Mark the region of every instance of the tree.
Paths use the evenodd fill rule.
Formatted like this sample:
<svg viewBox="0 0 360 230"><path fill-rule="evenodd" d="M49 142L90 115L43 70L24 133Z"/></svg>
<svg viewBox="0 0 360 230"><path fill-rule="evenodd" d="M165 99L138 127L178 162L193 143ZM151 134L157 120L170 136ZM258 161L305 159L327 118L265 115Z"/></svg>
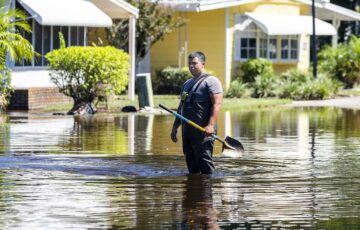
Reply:
<svg viewBox="0 0 360 230"><path fill-rule="evenodd" d="M149 0L128 0L129 3L135 6L139 9L139 17L136 26L136 61L137 63L143 59L149 51L152 45L164 38L165 34L171 33L175 29L181 27L185 21L180 17L175 15L173 11L169 8L159 5L158 1L154 2L150 2ZM128 51L128 46L129 38L128 34L129 28L129 24L127 19L122 19L114 22L113 26L109 29L107 29L107 37L110 44L126 51Z"/></svg>
<svg viewBox="0 0 360 230"><path fill-rule="evenodd" d="M31 43L19 34L20 30L27 31L25 32L31 33L31 27L27 22L25 13L19 10L15 9L5 9L5 2L2 0L0 0L0 5L4 6L0 10L0 70L2 79L0 85L0 109L3 110L7 107L8 101L10 95L13 90L10 84L11 82L11 71L6 65L6 57L13 61L20 61L24 60L28 61L32 61L33 57L35 53Z"/></svg>
<svg viewBox="0 0 360 230"><path fill-rule="evenodd" d="M73 108L68 112L71 114L78 112L93 113L92 102L105 94L110 93L120 94L125 89L128 82L128 69L129 71L128 55L123 51L110 46L102 47L78 47L74 46L65 48L62 45L60 49L54 50L45 55L50 64L50 74L51 79L63 94L72 98L74 102ZM62 41L62 36L59 37Z"/></svg>

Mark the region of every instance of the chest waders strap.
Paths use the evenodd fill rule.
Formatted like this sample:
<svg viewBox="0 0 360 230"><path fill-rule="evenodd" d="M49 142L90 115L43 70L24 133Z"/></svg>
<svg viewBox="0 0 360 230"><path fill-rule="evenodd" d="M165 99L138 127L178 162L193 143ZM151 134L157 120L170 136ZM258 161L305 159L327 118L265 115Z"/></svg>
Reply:
<svg viewBox="0 0 360 230"><path fill-rule="evenodd" d="M195 93L202 82L204 80L209 76L210 76L209 74L205 74L198 79L198 80L193 83L189 89L191 89L187 92L182 90L181 97L181 101L183 101L187 100L187 97L190 96L189 102L192 98L192 94ZM195 88L195 89L192 88L196 87Z"/></svg>

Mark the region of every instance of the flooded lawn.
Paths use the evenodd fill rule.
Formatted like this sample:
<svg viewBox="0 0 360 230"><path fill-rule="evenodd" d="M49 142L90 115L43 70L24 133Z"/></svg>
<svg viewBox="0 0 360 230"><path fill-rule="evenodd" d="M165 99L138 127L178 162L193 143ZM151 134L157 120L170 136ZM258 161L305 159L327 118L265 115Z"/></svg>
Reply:
<svg viewBox="0 0 360 230"><path fill-rule="evenodd" d="M169 115L149 115L99 116L79 118L41 114L13 113L1 117L3 122L0 128L0 229L221 229L344 229L360 229L360 112L340 109L303 109L299 108L276 111L224 112L219 119L219 136L229 135L240 140L246 149L244 156L225 156L221 154L221 145L217 142L215 150L216 173L210 177L198 175L188 176L181 149L181 143L172 143L169 138L173 117Z"/></svg>

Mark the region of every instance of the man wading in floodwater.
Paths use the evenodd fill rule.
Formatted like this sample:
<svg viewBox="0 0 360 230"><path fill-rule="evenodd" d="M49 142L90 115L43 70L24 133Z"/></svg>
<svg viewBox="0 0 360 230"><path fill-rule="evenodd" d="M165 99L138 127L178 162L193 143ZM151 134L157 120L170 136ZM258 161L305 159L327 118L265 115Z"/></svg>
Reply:
<svg viewBox="0 0 360 230"><path fill-rule="evenodd" d="M211 135L216 132L216 123L223 98L223 91L221 83L217 77L209 75L205 71L205 55L201 52L193 52L188 57L188 63L189 69L193 77L185 82L182 87L181 94L181 101L178 108L178 113L182 115L188 119L205 128L205 132L203 133L192 127L184 122L182 124L182 133L183 149L189 173L211 174L215 170L212 157L214 143L215 139ZM177 128L181 125L181 121L179 118L175 118L171 134L172 141L177 142Z"/></svg>

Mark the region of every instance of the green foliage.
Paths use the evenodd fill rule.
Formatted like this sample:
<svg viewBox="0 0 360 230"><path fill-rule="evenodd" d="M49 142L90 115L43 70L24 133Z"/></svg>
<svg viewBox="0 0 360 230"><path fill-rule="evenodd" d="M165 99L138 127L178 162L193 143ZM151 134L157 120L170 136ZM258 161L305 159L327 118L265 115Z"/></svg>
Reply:
<svg viewBox="0 0 360 230"><path fill-rule="evenodd" d="M131 4L139 9L139 17L136 24L136 44L137 60L142 60L149 51L151 46L163 38L166 34L170 33L175 29L183 25L184 21L182 18L175 16L174 11L170 8L159 5L158 1L138 0L126 0ZM129 28L129 24L127 19L123 19L114 22L112 28L107 30L107 36L110 44L126 51L128 50L129 34L128 36Z"/></svg>
<svg viewBox="0 0 360 230"><path fill-rule="evenodd" d="M8 11L4 12L0 12L0 68L3 69L5 68L5 60L7 54L11 60L16 61L21 61L24 59L31 62L34 54L33 48L30 42L21 36L19 33L20 29L30 33L31 32L31 28L25 20L26 16L25 13L16 9L16 10L9 9Z"/></svg>
<svg viewBox="0 0 360 230"><path fill-rule="evenodd" d="M0 11L0 74L1 78L0 87L0 110L5 110L9 100L10 95L13 90L11 86L11 71L7 68L6 63L6 59L7 55L12 61L19 61L26 60L31 62L35 53L32 46L30 42L24 38L19 34L20 29L21 30L31 33L31 28L25 20L26 16L24 12L17 10L1 8ZM5 3L4 1L0 1L0 5Z"/></svg>
<svg viewBox="0 0 360 230"><path fill-rule="evenodd" d="M292 69L291 69L282 74L280 78L281 78L282 81L294 83L304 83L310 81L313 77L312 73L311 73L308 71L302 71L298 69L294 68Z"/></svg>
<svg viewBox="0 0 360 230"><path fill-rule="evenodd" d="M330 98L336 95L342 86L339 82L331 78L324 74L320 74L315 80L309 71L305 72L295 69L291 69L278 77L268 74L257 75L252 83L244 83L239 80L236 80L231 83L230 87L226 93L226 97L247 97L248 92L252 92L251 96L256 98L277 97L297 100L306 99L304 100L315 99L321 99Z"/></svg>
<svg viewBox="0 0 360 230"><path fill-rule="evenodd" d="M303 94L303 98L301 99L323 99L330 98L336 95L339 90L342 86L339 82L333 80L325 75L320 75L315 79L313 79L305 84L304 83Z"/></svg>
<svg viewBox="0 0 360 230"><path fill-rule="evenodd" d="M303 72L297 69L293 69L288 71L281 76L282 81L278 88L278 92L277 93L280 98L288 98L297 100L304 99L308 100L311 99L321 99L330 98L336 95L338 91L342 86L339 82L332 79L325 74L321 74L316 78L312 78L312 73L308 72Z"/></svg>
<svg viewBox="0 0 360 230"><path fill-rule="evenodd" d="M265 74L258 75L255 77L255 81L252 83L251 82L251 86L253 89L253 96L258 98L271 97L275 96L275 92L277 85L278 81L277 81L276 77L271 74L267 73L263 73Z"/></svg>
<svg viewBox="0 0 360 230"><path fill-rule="evenodd" d="M240 98L249 97L252 93L252 89L249 88L247 83L244 83L239 80L236 80L232 81L229 88L225 93L225 97L230 98Z"/></svg>
<svg viewBox="0 0 360 230"><path fill-rule="evenodd" d="M189 68L176 68L168 66L166 68L159 70L156 71L156 75L152 78L152 82L154 93L159 94L180 94L181 88L181 87L186 80L191 78L192 76L188 69Z"/></svg>
<svg viewBox="0 0 360 230"><path fill-rule="evenodd" d="M0 84L0 111L4 111L8 105L11 94L14 90L12 86L11 85L11 71L8 69L7 69L0 72L1 79Z"/></svg>
<svg viewBox="0 0 360 230"><path fill-rule="evenodd" d="M66 48L66 43L63 35L62 32L57 33L59 34L59 39L60 43L59 41L60 45L60 49L65 48Z"/></svg>
<svg viewBox="0 0 360 230"><path fill-rule="evenodd" d="M91 103L94 99L103 94L104 90L113 92L119 94L126 89L128 81L128 73L129 69L128 58L128 54L120 50L110 46L104 47L76 47L74 46L51 51L45 56L49 61L51 73L50 71L51 80L59 87L60 92L74 99L74 106L82 102ZM110 87L103 88L104 86L112 86Z"/></svg>
<svg viewBox="0 0 360 230"><path fill-rule="evenodd" d="M319 53L319 68L323 71L329 74L332 78L337 79L344 83L346 88L352 88L355 84L360 82L360 38L352 36L349 43L340 45L335 49L328 47L323 50Z"/></svg>
<svg viewBox="0 0 360 230"><path fill-rule="evenodd" d="M243 73L242 77L242 81L246 83L251 83L255 81L255 77L261 75L268 76L273 75L273 71L272 62L266 59L258 58L254 58L256 59L250 59L241 64L241 69Z"/></svg>

